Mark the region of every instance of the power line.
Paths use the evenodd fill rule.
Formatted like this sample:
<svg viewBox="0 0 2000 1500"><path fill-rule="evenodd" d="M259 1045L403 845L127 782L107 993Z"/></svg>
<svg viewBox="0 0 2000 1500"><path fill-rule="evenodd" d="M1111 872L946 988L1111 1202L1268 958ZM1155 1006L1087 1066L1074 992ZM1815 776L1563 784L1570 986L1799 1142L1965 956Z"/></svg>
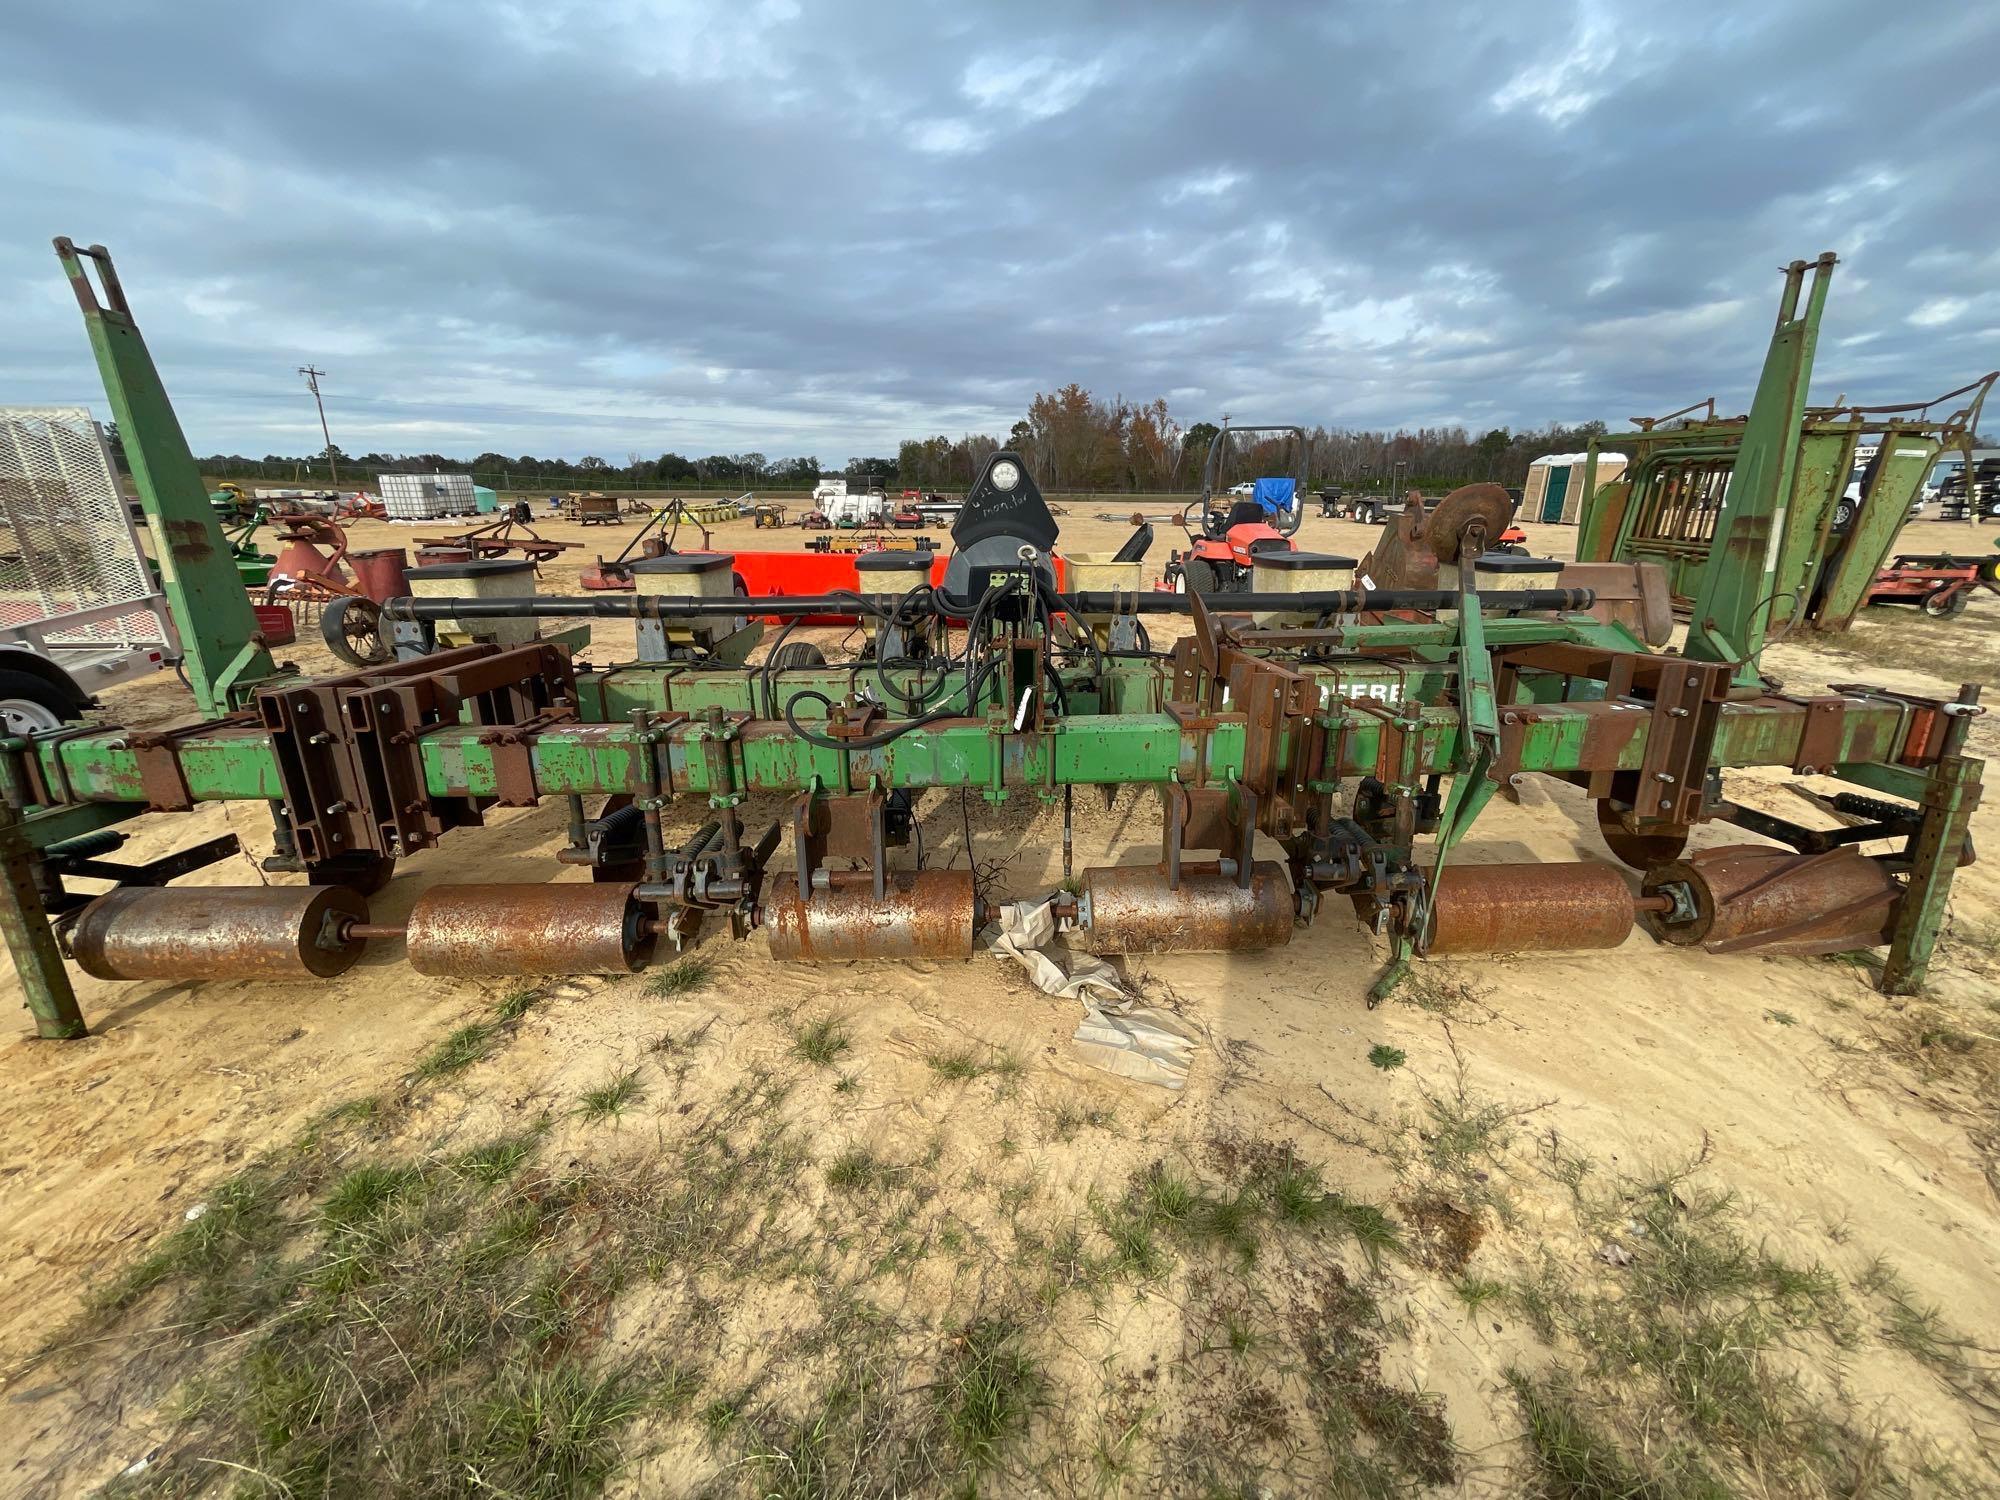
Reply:
<svg viewBox="0 0 2000 1500"><path fill-rule="evenodd" d="M321 422L326 455L329 462L331 482L338 487L337 462L335 458L318 381L325 372L309 365L299 368L299 373L304 376L315 400Z"/></svg>

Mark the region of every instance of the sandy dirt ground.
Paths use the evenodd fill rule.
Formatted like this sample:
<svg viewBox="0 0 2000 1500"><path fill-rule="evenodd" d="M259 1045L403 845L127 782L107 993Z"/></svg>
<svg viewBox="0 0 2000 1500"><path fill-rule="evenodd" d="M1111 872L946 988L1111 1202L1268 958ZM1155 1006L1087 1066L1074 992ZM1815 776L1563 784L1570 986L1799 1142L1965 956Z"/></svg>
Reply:
<svg viewBox="0 0 2000 1500"><path fill-rule="evenodd" d="M94 1034L68 1045L32 1041L11 973L0 988L17 1019L0 1051L0 1494L78 1494L170 1442L167 1314L87 1335L86 1303L236 1172L350 1099L397 1098L396 1141L433 1151L550 1112L558 1121L543 1154L677 1162L690 1122L747 1078L785 1077L787 1119L808 1145L771 1220L807 1237L847 1211L821 1178L844 1149L920 1172L929 1258L895 1284L897 1327L947 1331L1009 1296L1058 1221L1115 1201L1161 1160L1223 1185L1257 1152L1282 1151L1419 1236L1426 1201L1478 1222L1477 1251L1439 1270L1404 1255L1379 1274L1382 1378L1438 1398L1456 1458L1426 1479L1445 1492L1516 1494L1526 1489L1522 1414L1504 1372L1582 1353L1536 1334L1532 1302L1461 1295L1467 1276L1525 1285L1550 1258L1579 1278L1610 1274L1602 1237L1581 1225L1565 1161L1587 1156L1605 1183L1694 1161L1700 1181L1736 1195L1749 1242L1830 1269L1851 1289L1880 1256L1975 1345L2000 1330L2000 1205L1989 1087L1901 1042L1908 1005L1876 994L1865 969L1817 960L1708 957L1633 938L1615 952L1456 963L1415 1003L1363 1004L1381 949L1340 909L1273 953L1135 961L1130 977L1201 1039L1187 1088L1178 1095L1092 1071L1072 1051L1077 1006L1037 993L1003 962L774 966L761 940L708 939L718 967L698 992L661 998L639 978L554 983L497 1054L434 1088L411 1084L415 1059L513 986L416 978L387 943L342 977L309 986L76 983ZM1315 1423L1310 1361L1275 1366L1259 1388L1276 1409L1255 1439L1206 1415L1221 1387L1213 1320L1234 1294L1229 1261L1190 1252L1169 1271L1042 1304L1026 1335L1045 1379L1031 1424L984 1480L986 1493L1203 1493L1188 1451L1257 1451L1249 1493L1323 1493L1327 1426ZM643 1348L699 1326L713 1389L753 1389L766 1416L798 1410L825 1369L786 1338L826 1312L795 1286L769 1276L748 1284L710 1281L699 1305L653 1286L619 1298L603 1335L614 1348ZM1771 647L1765 665L1796 692L1854 680L1935 693L1995 673L2000 600L1950 625L1874 610L1850 638ZM1859 1331L1827 1378L1896 1443L1919 1445L1982 1489L1996 1484L1988 1412L1886 1337L1855 1290ZM374 908L392 922L436 881L576 879L549 859L563 839L560 807L504 812L402 869ZM1948 940L1923 1005L1983 1049L1994 1042L2000 878L1987 859L1959 872ZM783 1492L717 1430L655 1414L628 1432L618 1493ZM1483 816L1468 859L1608 859L1580 792L1542 782ZM1052 813L1024 801L974 813L975 854L1021 895L1049 888L1060 874ZM258 883L270 825L261 807L138 819L127 853L141 859L228 829L243 836L245 857L194 875L196 883ZM1078 862L1150 860L1158 829L1151 801L1079 797ZM1351 1244L1336 1251L1266 1250L1241 1283L1260 1307L1294 1307L1309 1274L1364 1275ZM1497 1110L1480 1170L1455 1177L1436 1155L1438 1104ZM568 1112L578 1093L626 1069L650 1071L632 1108L594 1134ZM159 724L191 711L179 685L160 677L105 695L121 722ZM545 569L543 592L570 592L579 565L630 536L625 528L540 528L585 545ZM922 807L930 862L965 862L958 801L935 796ZM836 1069L800 1059L799 1026L836 1017L851 1037ZM1807 808L1775 775L1732 777L1737 796L1790 816ZM1062 522L1070 547L1110 550L1127 526L1073 510ZM934 1059L964 1045L1015 1062L1002 1073L953 1081ZM1373 529L1313 518L1300 544L1358 555ZM1915 522L1906 547L1980 549L1980 529ZM799 546L801 533L717 527L721 546ZM390 545L445 527L354 526L355 547ZM618 660L631 632L601 625L587 660ZM1531 525L1532 550L1564 556L1573 530ZM2000 816L1989 802L1973 822L1981 852L2000 846ZM322 670L327 654L305 641L280 654ZM852 1268L852 1239L893 1229L869 1219L838 1242ZM659 1041L693 1035L692 1071ZM1974 728L1975 752L2000 750L1991 719ZM1778 1476L1750 1490L1803 1493ZM1696 846L1744 837L1713 829Z"/></svg>

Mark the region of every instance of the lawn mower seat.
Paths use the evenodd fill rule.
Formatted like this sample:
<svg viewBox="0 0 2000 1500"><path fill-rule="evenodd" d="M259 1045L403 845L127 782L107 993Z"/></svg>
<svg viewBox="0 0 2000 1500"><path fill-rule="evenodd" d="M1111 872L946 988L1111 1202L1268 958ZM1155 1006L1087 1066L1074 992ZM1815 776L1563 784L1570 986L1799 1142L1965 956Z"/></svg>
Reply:
<svg viewBox="0 0 2000 1500"><path fill-rule="evenodd" d="M1233 528L1239 525L1262 524L1266 522L1268 514L1264 507L1255 499L1239 499L1232 503L1227 517L1226 528Z"/></svg>

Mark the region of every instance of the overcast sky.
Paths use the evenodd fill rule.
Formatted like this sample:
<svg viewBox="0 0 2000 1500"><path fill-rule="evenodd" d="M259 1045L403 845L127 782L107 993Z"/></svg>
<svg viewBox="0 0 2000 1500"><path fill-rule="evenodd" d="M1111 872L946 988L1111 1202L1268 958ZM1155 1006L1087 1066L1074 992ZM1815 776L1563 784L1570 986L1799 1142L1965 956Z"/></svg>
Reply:
<svg viewBox="0 0 2000 1500"><path fill-rule="evenodd" d="M320 446L299 364L323 366L334 439L350 452L812 453L831 464L925 433L1005 432L1035 392L1074 379L1103 395L1167 396L1181 419L1500 426L1660 412L1712 393L1742 410L1767 338L1784 260L1839 252L1813 394L1883 401L1928 398L2000 364L2000 5L1781 0L1720 6L1492 0L1479 4L872 3L370 0L10 0L0 51L0 403L106 405L50 236L109 245L196 452L296 453Z"/></svg>

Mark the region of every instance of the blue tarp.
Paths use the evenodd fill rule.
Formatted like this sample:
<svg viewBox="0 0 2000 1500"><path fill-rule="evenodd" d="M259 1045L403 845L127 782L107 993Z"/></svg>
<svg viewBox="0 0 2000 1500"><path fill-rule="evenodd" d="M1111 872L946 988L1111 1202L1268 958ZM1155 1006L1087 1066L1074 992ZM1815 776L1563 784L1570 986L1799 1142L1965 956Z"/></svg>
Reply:
<svg viewBox="0 0 2000 1500"><path fill-rule="evenodd" d="M1293 509L1295 503L1296 481L1291 478L1260 478L1254 481L1253 497L1268 516L1287 514Z"/></svg>

